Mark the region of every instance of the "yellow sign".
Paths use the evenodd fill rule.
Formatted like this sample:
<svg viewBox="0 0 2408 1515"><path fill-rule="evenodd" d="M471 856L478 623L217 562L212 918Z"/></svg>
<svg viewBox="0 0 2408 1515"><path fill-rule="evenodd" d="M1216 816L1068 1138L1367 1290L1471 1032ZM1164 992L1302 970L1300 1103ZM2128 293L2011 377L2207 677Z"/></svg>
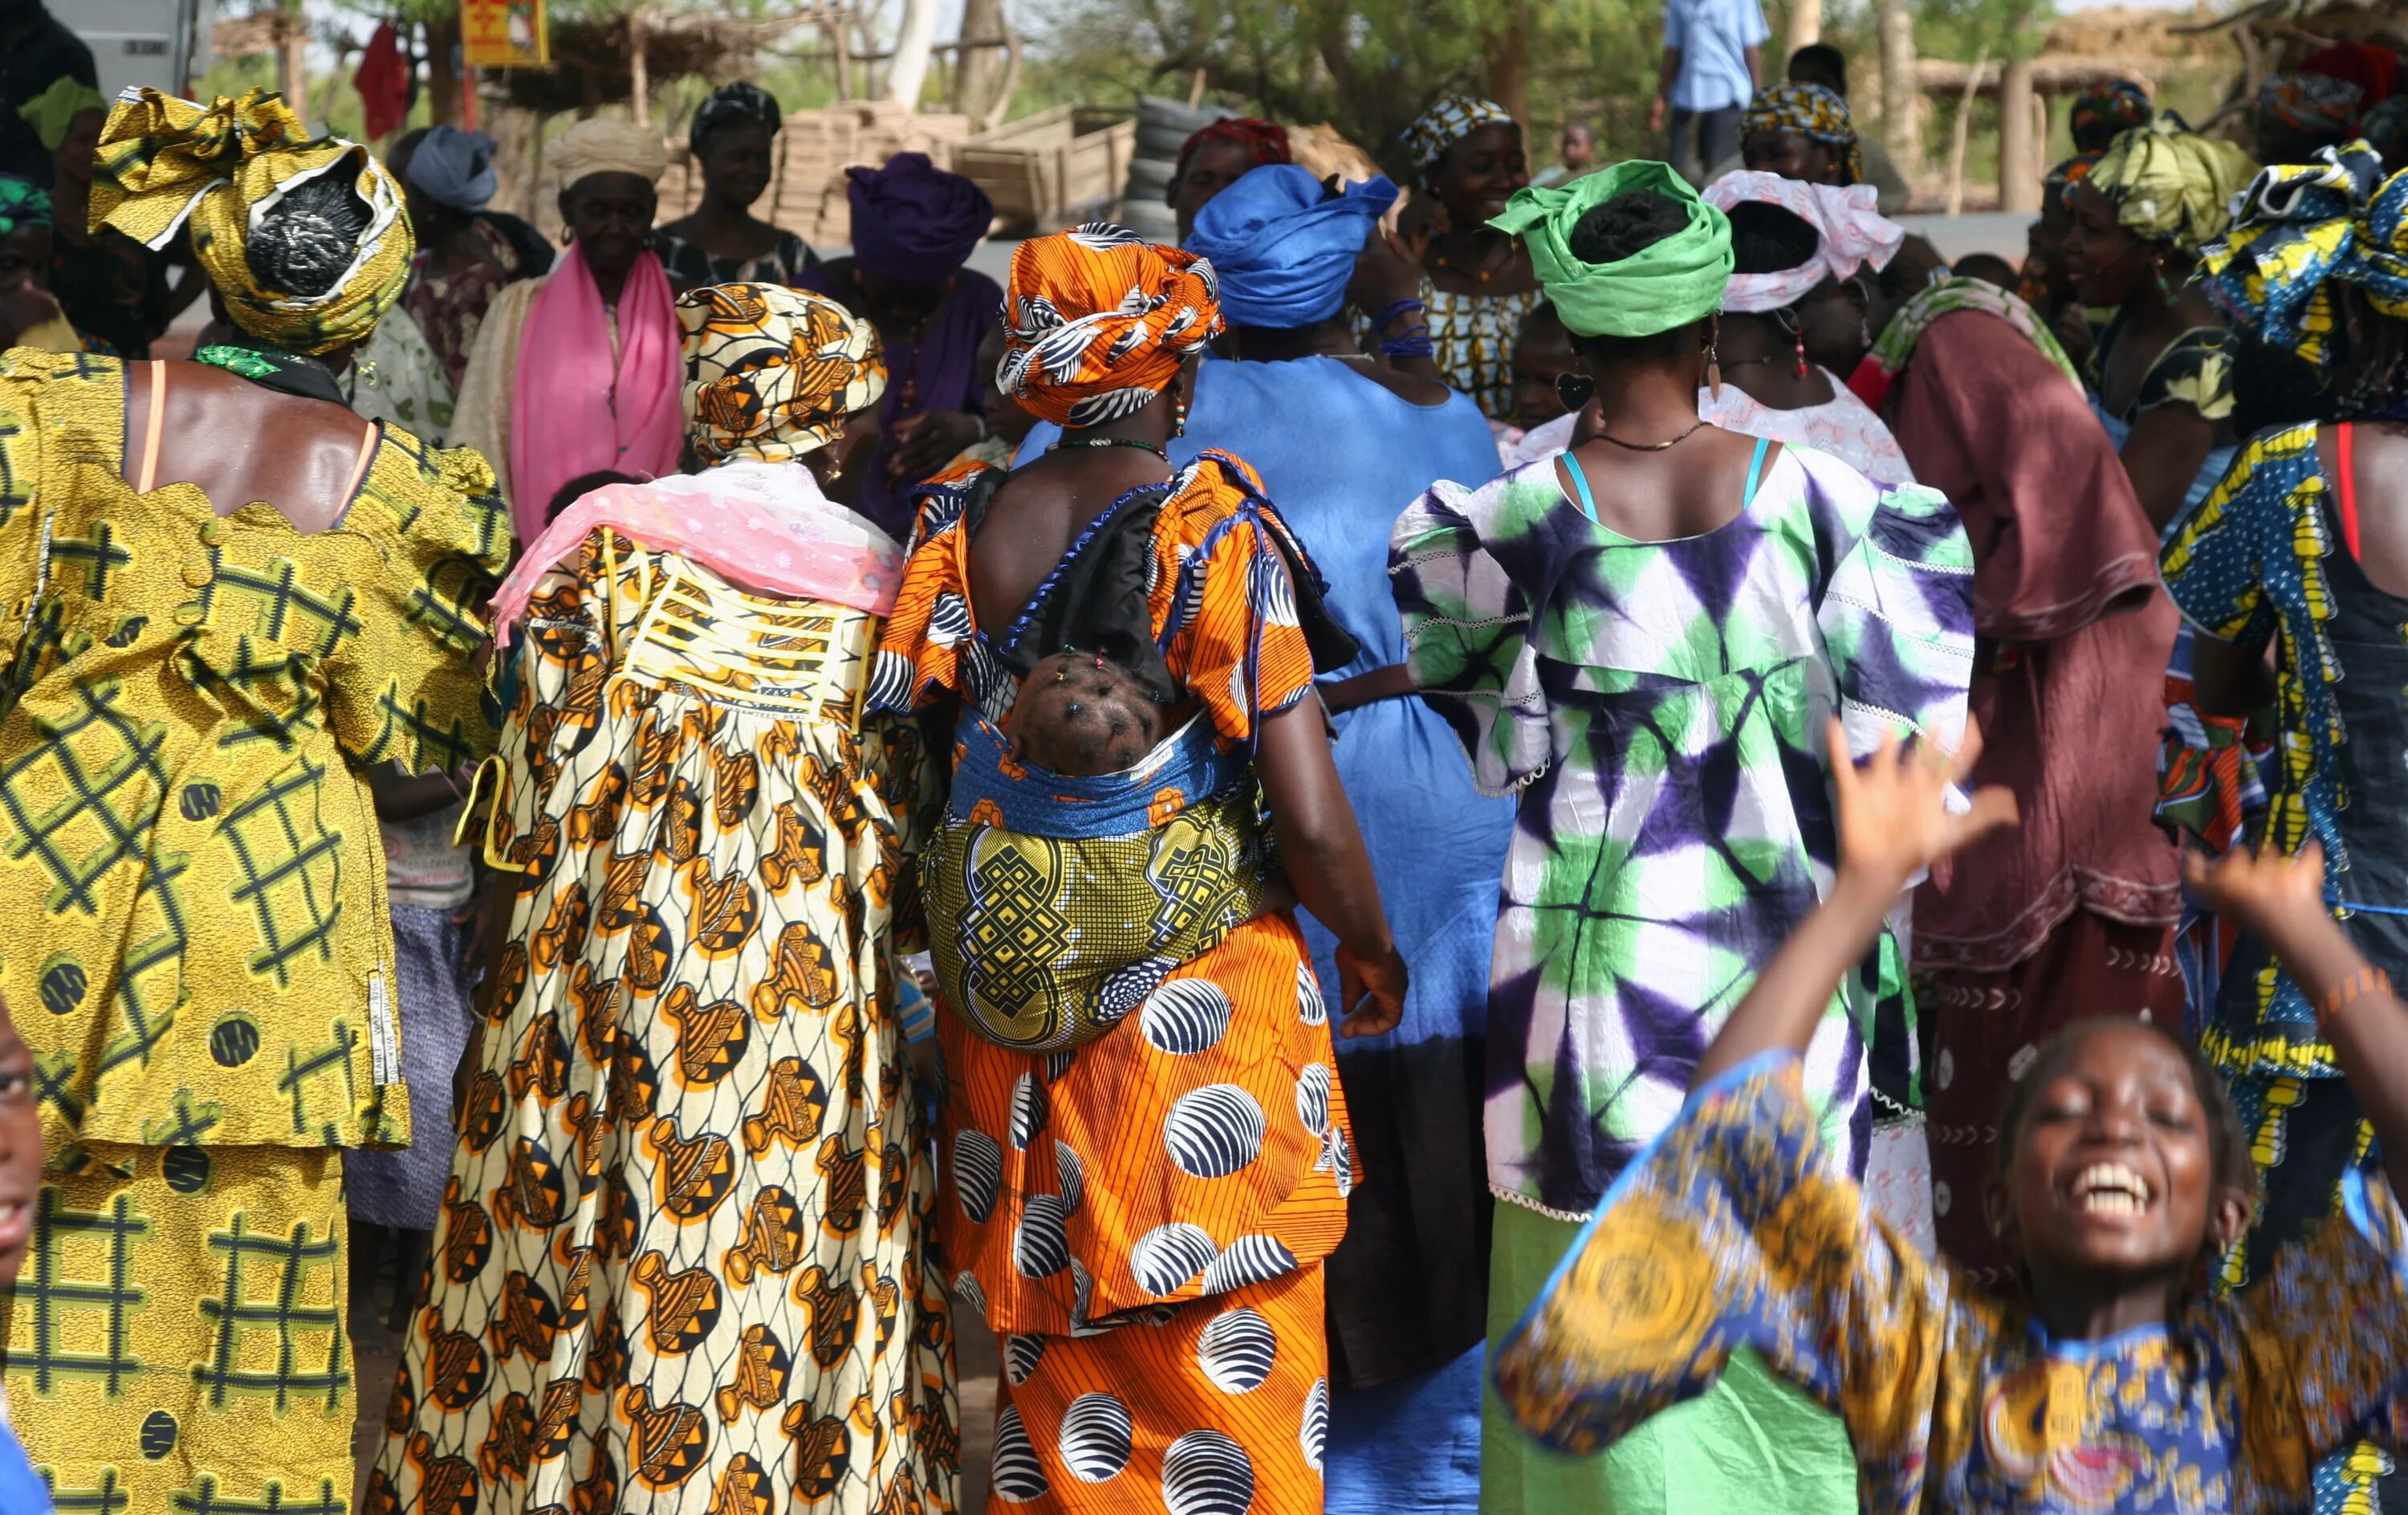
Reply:
<svg viewBox="0 0 2408 1515"><path fill-rule="evenodd" d="M460 0L464 62L470 66L540 67L549 65L549 32L545 0Z"/></svg>

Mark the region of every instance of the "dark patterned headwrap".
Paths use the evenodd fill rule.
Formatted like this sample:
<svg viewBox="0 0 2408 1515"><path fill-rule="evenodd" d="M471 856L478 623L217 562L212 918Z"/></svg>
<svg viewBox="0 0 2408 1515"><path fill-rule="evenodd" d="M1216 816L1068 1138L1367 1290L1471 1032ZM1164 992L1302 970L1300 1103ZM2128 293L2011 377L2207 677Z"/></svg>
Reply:
<svg viewBox="0 0 2408 1515"><path fill-rule="evenodd" d="M783 286L740 283L696 288L679 296L677 304L686 371L683 395L693 450L710 466L739 456L779 463L826 446L844 432L848 418L876 403L885 388L886 373L875 328L830 299Z"/></svg>
<svg viewBox="0 0 2408 1515"><path fill-rule="evenodd" d="M1254 118L1238 117L1213 122L1193 133L1181 147L1175 162L1182 172L1189 159L1198 147L1210 141L1228 141L1246 150L1255 166L1288 164L1293 161L1287 129L1273 123Z"/></svg>
<svg viewBox="0 0 2408 1515"><path fill-rule="evenodd" d="M1454 145L1480 129L1499 124L1519 126L1514 117L1502 107L1490 101L1466 95L1443 96L1422 113L1402 134L1402 141L1415 170L1426 181Z"/></svg>
<svg viewBox="0 0 2408 1515"><path fill-rule="evenodd" d="M2130 79L2118 79L2100 89L2076 95L2069 111L2069 131L2077 145L2095 139L2100 145L2090 152L2103 151L2105 143L2123 131L2148 124L2155 115L2154 105L2144 88Z"/></svg>
<svg viewBox="0 0 2408 1515"><path fill-rule="evenodd" d="M48 191L31 181L15 176L0 175L0 237L10 235L20 228L36 225L50 226L53 219L52 202Z"/></svg>
<svg viewBox="0 0 2408 1515"><path fill-rule="evenodd" d="M2362 140L2323 151L2315 165L2269 166L2260 172L2238 200L2239 216L2226 237L2202 250L2200 272L2209 297L2238 325L2320 367L2329 362L2335 322L2329 289L2334 281L2356 285L2383 315L2408 319L2408 174L2386 181L2380 156Z"/></svg>
<svg viewBox="0 0 2408 1515"><path fill-rule="evenodd" d="M1742 136L1762 132L1794 132L1813 140L1845 148L1846 182L1852 184L1863 180L1861 148L1846 102L1826 87L1811 84L1784 83L1761 89L1751 99L1741 121Z"/></svg>
<svg viewBox="0 0 2408 1515"><path fill-rule="evenodd" d="M2349 134L2361 109L2364 96L2360 86L2326 74L2303 73L2272 75L2261 83L2257 107L2260 121L2272 123L2311 139L2332 140Z"/></svg>
<svg viewBox="0 0 2408 1515"><path fill-rule="evenodd" d="M1133 413L1168 386L1183 363L1223 329L1216 273L1208 260L1190 252L1152 244L1119 225L1096 222L1061 234L1023 240L1012 258L1006 305L1007 351L996 373L996 388L1042 418L1071 428L1091 426Z"/></svg>
<svg viewBox="0 0 2408 1515"><path fill-rule="evenodd" d="M725 125L741 123L758 123L772 138L782 129L782 113L775 98L752 83L738 80L719 87L697 108L689 127L689 147L699 156L710 136Z"/></svg>

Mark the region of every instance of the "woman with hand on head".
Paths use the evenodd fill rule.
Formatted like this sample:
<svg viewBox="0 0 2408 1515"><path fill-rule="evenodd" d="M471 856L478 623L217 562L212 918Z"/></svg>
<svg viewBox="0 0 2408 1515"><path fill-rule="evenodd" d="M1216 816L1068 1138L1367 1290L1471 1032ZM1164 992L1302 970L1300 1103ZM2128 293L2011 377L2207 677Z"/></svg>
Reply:
<svg viewBox="0 0 2408 1515"><path fill-rule="evenodd" d="M346 1152L452 1139L441 1118L413 1127L400 1052L399 981L369 770L458 772L494 746L473 656L486 636L480 611L509 553L508 519L479 457L430 449L397 426L365 423L343 405L342 370L400 296L413 247L398 187L360 144L318 137L266 91L203 107L143 89L109 113L91 202L96 224L150 245L188 225L227 338L180 363L14 352L0 382L0 467L25 497L0 530L11 617L0 656L0 906L38 948L0 957L0 996L45 1010L22 1027L42 1069L43 1194L0 1219L0 1254L28 1224L43 1277L76 1277L93 1225L108 1226L110 1305L75 1307L52 1290L18 1291L6 1340L10 1415L48 1472L57 1504L115 1499L119 1508L339 1508L351 1497L355 1364L349 1331Z"/></svg>
<svg viewBox="0 0 2408 1515"><path fill-rule="evenodd" d="M678 395L682 379L673 293L650 239L657 183L666 161L656 132L599 117L577 123L552 143L547 156L560 177L559 207L571 240L568 249L544 279L510 283L496 296L478 333L455 407L453 436L491 460L523 541L541 534L546 507L561 483L604 468L652 478L676 470L683 437Z"/></svg>
<svg viewBox="0 0 2408 1515"><path fill-rule="evenodd" d="M1675 1115L1696 1060L1779 942L1832 887L1828 769L1848 756L1824 730L1835 711L1864 745L1901 714L1943 742L1961 725L1971 652L1967 543L1945 500L1928 488L1880 485L1828 454L1736 435L1700 418L1698 395L1713 384L1716 318L1732 266L1729 225L1665 164L1634 163L1515 197L1498 228L1523 237L1594 384L1598 430L1576 449L1477 487L1440 483L1401 516L1389 549L1412 671L1426 700L1456 728L1483 792L1517 795L1519 819L1503 872L1488 1008L1487 1161L1498 1206L1489 1313L1491 1343L1502 1340L1627 1166ZM1484 1441L1484 1509L1498 1515L1597 1508L1856 1510L1856 1481L1840 1426L1757 1365L1738 1369L1687 1418L1656 1424L1602 1462L1579 1466L1542 1455L1493 1414ZM1903 992L1903 962L1887 938L1826 1002L1807 1065L1822 1138L1834 1162L1862 1171L1870 1113L1864 1040L1877 1000Z"/></svg>
<svg viewBox="0 0 2408 1515"><path fill-rule="evenodd" d="M1175 214L1178 238L1183 247L1197 217L1211 200L1257 166L1291 164L1291 150L1285 127L1253 118L1228 118L1201 127L1188 137L1180 152L1166 199Z"/></svg>
<svg viewBox="0 0 2408 1515"><path fill-rule="evenodd" d="M702 199L693 213L652 230L652 244L673 286L681 291L711 284L748 282L809 287L819 260L798 235L753 217L750 209L768 190L775 166L773 141L783 126L781 108L775 98L754 84L739 80L718 87L697 108L688 130L689 148L704 184Z"/></svg>
<svg viewBox="0 0 2408 1515"><path fill-rule="evenodd" d="M829 300L780 286L736 284L680 296L688 440L698 472L587 493L532 542L493 601L497 634L521 675L503 735L484 855L512 886L493 918L488 985L427 1293L413 1323L365 1509L517 1515L561 1509L813 1508L841 1515L953 1507L959 1445L948 1303L926 1252L935 1176L897 1012L895 953L914 944L917 852L934 777L913 722L862 714L877 619L892 607L902 552L869 522L824 498L824 483L866 460L883 377L874 331ZM480 1343L479 1392L459 1393L461 1343Z"/></svg>
<svg viewBox="0 0 2408 1515"><path fill-rule="evenodd" d="M939 1207L953 1297L1006 1336L993 1494L1027 1510L1111 1511L1241 1491L1257 1515L1319 1512L1330 1408L1325 1261L1340 1239L1357 1171L1330 1035L1392 1032L1403 1017L1408 974L1335 764L1312 679L1354 656L1353 639L1328 615L1319 575L1245 464L1219 451L1175 468L1168 452L1189 411L1194 359L1223 325L1211 265L1102 224L1021 243L1012 262L1001 387L1066 431L1058 445L1010 473L974 465L932 483L875 680L881 707L917 710L953 740L953 794L921 867L934 960L944 1000L946 1196ZM1302 904L1337 936L1335 1001L1318 984L1293 905Z"/></svg>
<svg viewBox="0 0 2408 1515"><path fill-rule="evenodd" d="M1423 276L1418 296L1392 300L1366 319L1367 345L1397 363L1434 356L1439 375L1450 386L1469 396L1494 426L1511 425L1516 412L1511 354L1522 324L1541 295L1521 244L1488 224L1529 180L1521 124L1498 105L1467 96L1446 96L1432 106L1406 130L1402 140L1424 193L1444 209L1445 226L1430 238L1423 256Z"/></svg>
<svg viewBox="0 0 2408 1515"><path fill-rule="evenodd" d="M812 271L803 283L839 301L879 329L891 379L881 411L882 447L864 470L857 497L862 512L899 539L909 536L917 488L985 435L982 394L974 360L982 341L1001 318L1002 292L993 280L966 265L994 222L994 209L986 194L967 177L937 168L925 153L897 153L882 167L847 169L853 251Z"/></svg>

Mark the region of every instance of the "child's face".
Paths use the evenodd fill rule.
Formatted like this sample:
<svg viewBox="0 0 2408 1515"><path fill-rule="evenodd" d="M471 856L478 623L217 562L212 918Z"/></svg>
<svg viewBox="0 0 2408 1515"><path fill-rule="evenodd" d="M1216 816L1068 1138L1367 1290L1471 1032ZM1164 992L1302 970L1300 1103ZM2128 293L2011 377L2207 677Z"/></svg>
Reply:
<svg viewBox="0 0 2408 1515"><path fill-rule="evenodd" d="M2211 1122L2184 1058L2157 1032L2137 1025L2100 1027L2082 1034L2043 1070L2019 1133L2002 1193L1993 1195L1994 1209L2008 1223L2038 1284L2052 1277L2177 1277L2192 1267L2213 1229L2218 1245L2227 1244L2247 1219L2247 1198L2235 1190L2217 1191Z"/></svg>
<svg viewBox="0 0 2408 1515"><path fill-rule="evenodd" d="M1562 415L1566 410L1555 387L1556 378L1577 370L1578 361L1566 328L1557 320L1533 319L1526 324L1512 351L1511 362L1515 389L1515 423L1526 430Z"/></svg>
<svg viewBox="0 0 2408 1515"><path fill-rule="evenodd" d="M14 1282L27 1249L42 1165L43 1152L31 1053L11 1021L5 1003L0 1003L0 1289Z"/></svg>

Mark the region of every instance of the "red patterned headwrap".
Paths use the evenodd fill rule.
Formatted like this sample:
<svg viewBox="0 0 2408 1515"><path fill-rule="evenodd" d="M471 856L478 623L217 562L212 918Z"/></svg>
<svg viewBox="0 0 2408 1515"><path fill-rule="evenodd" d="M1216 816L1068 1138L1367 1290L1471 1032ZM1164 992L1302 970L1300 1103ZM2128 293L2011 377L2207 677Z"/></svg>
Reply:
<svg viewBox="0 0 2408 1515"><path fill-rule="evenodd" d="M1255 166L1288 164L1293 161L1286 129L1276 123L1254 118L1228 118L1210 123L1190 136L1181 149L1176 162L1182 172L1197 148L1209 141L1229 141L1244 149L1251 156Z"/></svg>

